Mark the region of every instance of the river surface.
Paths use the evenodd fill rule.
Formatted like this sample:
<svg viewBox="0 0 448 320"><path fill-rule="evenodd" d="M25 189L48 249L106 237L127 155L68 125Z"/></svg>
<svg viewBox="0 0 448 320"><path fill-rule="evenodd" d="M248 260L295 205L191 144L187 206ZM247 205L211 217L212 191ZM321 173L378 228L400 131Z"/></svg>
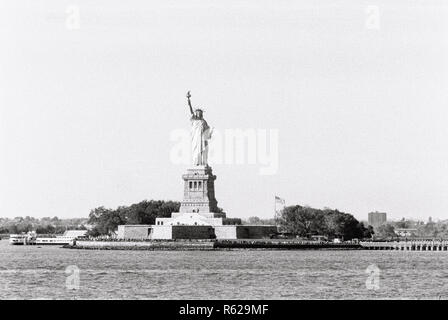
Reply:
<svg viewBox="0 0 448 320"><path fill-rule="evenodd" d="M448 299L448 252L328 250L310 251L263 251L249 250L227 251L110 251L64 249L56 246L10 246L7 240L0 240L0 299Z"/></svg>

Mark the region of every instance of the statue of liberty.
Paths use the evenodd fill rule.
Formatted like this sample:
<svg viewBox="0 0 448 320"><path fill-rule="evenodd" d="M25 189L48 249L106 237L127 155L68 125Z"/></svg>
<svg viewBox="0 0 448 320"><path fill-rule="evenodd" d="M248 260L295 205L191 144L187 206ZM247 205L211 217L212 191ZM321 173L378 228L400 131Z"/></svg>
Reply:
<svg viewBox="0 0 448 320"><path fill-rule="evenodd" d="M191 97L190 90L187 94L188 103L191 115L191 145L192 157L193 165L198 166L208 166L207 158L208 156L208 142L211 138L212 130L204 119L203 116L203 110L199 109L193 109L190 99Z"/></svg>

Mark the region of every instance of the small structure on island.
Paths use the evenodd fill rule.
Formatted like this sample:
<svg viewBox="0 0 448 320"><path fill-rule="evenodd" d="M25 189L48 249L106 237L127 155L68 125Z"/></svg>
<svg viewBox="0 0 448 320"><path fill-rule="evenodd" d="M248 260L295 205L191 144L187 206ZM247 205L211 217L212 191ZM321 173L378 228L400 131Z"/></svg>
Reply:
<svg viewBox="0 0 448 320"><path fill-rule="evenodd" d="M189 109L191 114L191 141L192 165L182 177L184 184L184 193L179 212L173 212L170 218L156 218L155 225L119 225L118 230L118 238L125 239L243 239L254 239L267 238L278 231L275 225L227 225L222 222L226 217L225 213L219 212L215 195L215 188L214 184L216 177L208 163L208 145L212 135L212 130L203 117L203 109L193 109L190 98L190 91L187 95Z"/></svg>

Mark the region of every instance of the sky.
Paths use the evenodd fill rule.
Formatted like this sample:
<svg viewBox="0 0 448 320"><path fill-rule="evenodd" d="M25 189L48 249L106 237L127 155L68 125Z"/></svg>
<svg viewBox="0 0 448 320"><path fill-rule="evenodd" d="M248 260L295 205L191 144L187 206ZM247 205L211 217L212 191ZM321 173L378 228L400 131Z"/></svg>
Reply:
<svg viewBox="0 0 448 320"><path fill-rule="evenodd" d="M174 163L170 155L175 144L170 137L177 130L188 130L190 125L185 95L191 89L193 105L204 108L206 121L218 132L229 130L278 130L278 168L272 175L260 174L260 163L214 164L216 198L229 217L274 217L274 194L284 198L287 205L301 204L318 208L329 207L352 213L357 219L366 220L369 211L386 211L389 218L448 219L448 127L446 123L448 116L448 3L442 0L410 1L329 1L233 1L122 1L0 0L0 217L30 216L87 217L91 209L100 206L113 208L147 199L182 200L183 184L181 177L189 165Z"/></svg>

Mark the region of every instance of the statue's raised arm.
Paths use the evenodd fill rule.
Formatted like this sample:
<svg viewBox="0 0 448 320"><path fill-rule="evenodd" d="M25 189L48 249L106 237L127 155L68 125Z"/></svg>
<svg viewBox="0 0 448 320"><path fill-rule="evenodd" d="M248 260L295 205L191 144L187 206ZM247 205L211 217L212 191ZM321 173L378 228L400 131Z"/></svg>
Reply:
<svg viewBox="0 0 448 320"><path fill-rule="evenodd" d="M194 114L194 113L191 103L191 99L190 101L191 96L190 91L188 91L186 96L188 101L188 103L192 117Z"/></svg>

